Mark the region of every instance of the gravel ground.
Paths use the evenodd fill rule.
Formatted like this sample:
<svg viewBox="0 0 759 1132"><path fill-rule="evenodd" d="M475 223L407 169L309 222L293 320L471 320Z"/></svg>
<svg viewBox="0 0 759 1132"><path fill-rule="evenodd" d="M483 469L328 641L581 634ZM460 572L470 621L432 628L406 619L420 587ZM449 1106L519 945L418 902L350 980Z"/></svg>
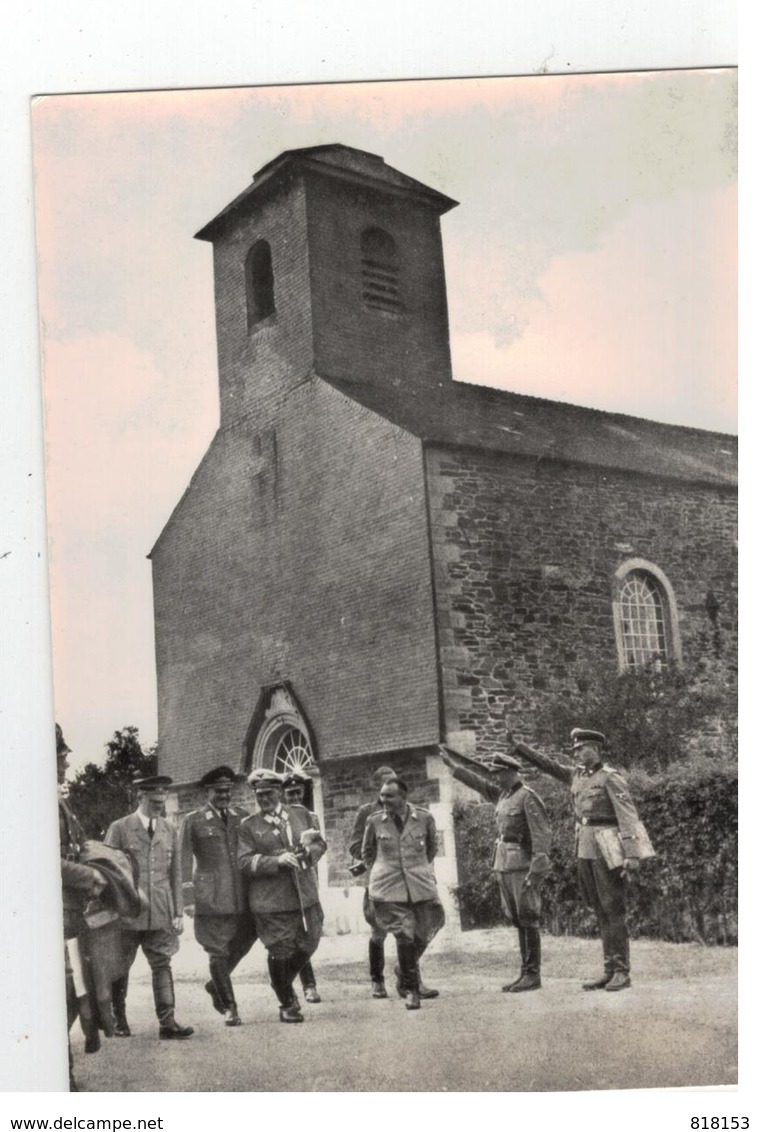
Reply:
<svg viewBox="0 0 759 1132"><path fill-rule="evenodd" d="M71 1036L80 1088L91 1091L565 1091L737 1084L737 950L641 941L633 943L634 987L616 994L582 992L580 981L601 971L598 941L546 937L544 941L543 989L518 996L503 995L499 988L516 969L515 931L494 929L437 938L422 964L426 983L439 987L441 995L410 1014L394 992L384 1002L370 999L365 964L366 936L325 938L314 961L323 1003L304 1006L305 1024L282 1026L266 975L265 954L258 944L244 962L235 980L243 1027L226 1029L201 986L207 975L203 952L187 937L174 963L179 1021L195 1026L196 1034L185 1042L158 1041L148 970L142 958L134 965L128 1004L133 1038L105 1040L100 1054L85 1057L78 1027Z"/></svg>

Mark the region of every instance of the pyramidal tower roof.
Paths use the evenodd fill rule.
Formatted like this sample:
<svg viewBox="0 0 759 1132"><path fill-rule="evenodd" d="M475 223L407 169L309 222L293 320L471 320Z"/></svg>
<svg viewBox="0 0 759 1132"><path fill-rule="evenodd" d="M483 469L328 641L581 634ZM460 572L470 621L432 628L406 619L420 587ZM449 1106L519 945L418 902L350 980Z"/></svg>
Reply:
<svg viewBox="0 0 759 1132"><path fill-rule="evenodd" d="M381 156L338 143L284 151L257 171L250 185L196 234L197 239L212 241L244 216L255 204L261 196L307 172L333 178L360 186L371 187L426 204L441 216L459 203L386 164Z"/></svg>

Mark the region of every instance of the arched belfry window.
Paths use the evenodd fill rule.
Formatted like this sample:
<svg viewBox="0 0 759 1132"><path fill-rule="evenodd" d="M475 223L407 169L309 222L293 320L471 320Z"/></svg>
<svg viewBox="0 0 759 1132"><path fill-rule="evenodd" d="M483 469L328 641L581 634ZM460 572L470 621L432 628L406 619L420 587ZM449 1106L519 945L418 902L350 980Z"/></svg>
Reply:
<svg viewBox="0 0 759 1132"><path fill-rule="evenodd" d="M639 559L633 559L623 564L615 573L613 610L620 667L623 671L638 671L650 668L659 671L681 659L676 603L673 589L663 572L653 564Z"/></svg>
<svg viewBox="0 0 759 1132"><path fill-rule="evenodd" d="M402 309L400 290L400 262L395 241L389 233L378 227L369 227L361 233L361 245L362 298L365 305L373 309L396 312Z"/></svg>
<svg viewBox="0 0 759 1132"><path fill-rule="evenodd" d="M309 775L318 774L312 731L290 685L283 684L263 689L245 738L242 769L246 773L256 767L268 767L280 773L302 772Z"/></svg>
<svg viewBox="0 0 759 1132"><path fill-rule="evenodd" d="M275 312L274 291L274 282L270 244L264 240L260 240L251 247L245 259L245 271L248 330Z"/></svg>

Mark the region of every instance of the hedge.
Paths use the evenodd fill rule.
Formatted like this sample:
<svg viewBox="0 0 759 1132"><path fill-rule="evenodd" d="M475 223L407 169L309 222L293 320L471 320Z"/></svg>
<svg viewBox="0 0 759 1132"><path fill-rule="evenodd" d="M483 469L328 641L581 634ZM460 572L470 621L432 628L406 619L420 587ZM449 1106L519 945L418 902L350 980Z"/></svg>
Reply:
<svg viewBox="0 0 759 1132"><path fill-rule="evenodd" d="M632 773L626 775L658 856L645 862L629 882L628 921L632 935L676 942L689 941L724 945L737 943L737 767L699 760L694 765L671 768L668 774L653 777ZM577 883L574 850L574 827L569 790L554 780L540 775L533 784L545 801L553 831L552 869L543 886L543 926L552 934L597 935L595 917L581 902ZM486 927L502 922L497 890L491 868L495 831L493 806L484 802L455 803L454 824L460 882L456 893L464 929Z"/></svg>

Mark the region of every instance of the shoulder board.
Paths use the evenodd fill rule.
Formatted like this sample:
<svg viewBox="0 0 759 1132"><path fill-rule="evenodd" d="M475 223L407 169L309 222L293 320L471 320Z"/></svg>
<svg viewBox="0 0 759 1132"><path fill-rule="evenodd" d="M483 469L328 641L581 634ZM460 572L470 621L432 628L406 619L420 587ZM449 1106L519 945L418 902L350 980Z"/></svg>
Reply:
<svg viewBox="0 0 759 1132"><path fill-rule="evenodd" d="M245 819L246 817L251 816L248 811L240 807L230 807L230 812L236 816L240 817L241 819Z"/></svg>
<svg viewBox="0 0 759 1132"><path fill-rule="evenodd" d="M607 773L614 774L620 774L621 772L616 768L610 766L606 764L603 764L600 769Z"/></svg>
<svg viewBox="0 0 759 1132"><path fill-rule="evenodd" d="M417 814L421 814L427 816L432 816L429 810L421 806L411 803L412 808Z"/></svg>
<svg viewBox="0 0 759 1132"><path fill-rule="evenodd" d="M185 816L185 820L196 817L200 815L202 811L199 809L195 809L197 810L189 811Z"/></svg>

